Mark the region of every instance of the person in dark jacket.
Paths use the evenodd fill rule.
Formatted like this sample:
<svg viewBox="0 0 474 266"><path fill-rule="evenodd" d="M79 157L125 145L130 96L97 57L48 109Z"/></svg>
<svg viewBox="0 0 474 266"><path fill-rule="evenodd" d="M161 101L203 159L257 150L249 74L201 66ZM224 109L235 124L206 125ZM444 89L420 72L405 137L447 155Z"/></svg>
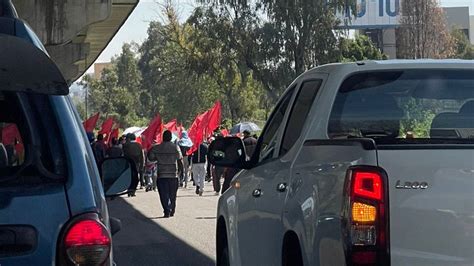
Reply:
<svg viewBox="0 0 474 266"><path fill-rule="evenodd" d="M202 196L204 188L204 182L206 177L207 161L208 146L206 143L202 143L196 151L194 152L192 161L192 165L193 179L195 183L196 187L196 193L200 196Z"/></svg>
<svg viewBox="0 0 474 266"><path fill-rule="evenodd" d="M106 156L109 157L118 157L123 156L123 152L122 148L119 144L118 140L115 138L113 138L112 141L112 146L107 149Z"/></svg>
<svg viewBox="0 0 474 266"><path fill-rule="evenodd" d="M250 131L246 130L243 132L244 138L243 140L247 156L247 159L251 159L257 145L257 139L253 136L252 136ZM237 174L240 170L241 169L231 168L226 168L224 172L224 181L222 187L221 193L224 193L230 186L232 180L235 174Z"/></svg>
<svg viewBox="0 0 474 266"><path fill-rule="evenodd" d="M243 140L246 152L248 158L251 158L257 145L257 139L251 135L251 132L247 130L246 129L243 133L244 137Z"/></svg>
<svg viewBox="0 0 474 266"><path fill-rule="evenodd" d="M142 188L144 185L143 174L144 160L144 156L143 152L142 147L139 143L135 141L136 138L134 134L128 134L126 138L126 142L123 146L123 152L124 156L132 160L135 164L139 178L141 186ZM135 192L131 192L128 196L135 196Z"/></svg>
<svg viewBox="0 0 474 266"><path fill-rule="evenodd" d="M218 195L221 189L221 179L223 176L225 171L225 167L213 165L212 167L211 165L211 172L212 176L213 188L216 196L217 195ZM222 134L216 134L215 139L221 139L223 138Z"/></svg>
<svg viewBox="0 0 474 266"><path fill-rule="evenodd" d="M177 162L183 159L179 147L175 143L171 142L172 136L170 131L167 130L163 132L163 142L158 145L154 145L149 151L147 156L150 161L156 161L158 169L157 178L157 183L160 199L163 209L165 218L172 216L174 216L176 205L176 196L178 188L178 183Z"/></svg>
<svg viewBox="0 0 474 266"><path fill-rule="evenodd" d="M96 160L97 166L100 167L100 165L105 158L106 156L107 145L106 145L102 134L97 135L97 139L92 145L93 152Z"/></svg>

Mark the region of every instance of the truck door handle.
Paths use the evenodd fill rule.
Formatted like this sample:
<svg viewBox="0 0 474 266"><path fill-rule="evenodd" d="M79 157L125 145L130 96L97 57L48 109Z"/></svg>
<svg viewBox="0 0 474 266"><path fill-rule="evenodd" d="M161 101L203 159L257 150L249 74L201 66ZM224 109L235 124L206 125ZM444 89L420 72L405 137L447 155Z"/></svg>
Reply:
<svg viewBox="0 0 474 266"><path fill-rule="evenodd" d="M252 196L257 198L261 196L262 194L261 189L256 189L252 192Z"/></svg>
<svg viewBox="0 0 474 266"><path fill-rule="evenodd" d="M287 184L285 183L279 183L277 186L277 191L280 192L285 192L287 188Z"/></svg>

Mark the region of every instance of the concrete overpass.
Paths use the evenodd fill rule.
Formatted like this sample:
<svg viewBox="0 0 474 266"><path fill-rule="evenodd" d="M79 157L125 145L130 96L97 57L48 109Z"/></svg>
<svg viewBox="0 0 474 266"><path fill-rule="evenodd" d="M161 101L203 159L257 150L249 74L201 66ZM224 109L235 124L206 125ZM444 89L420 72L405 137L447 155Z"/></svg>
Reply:
<svg viewBox="0 0 474 266"><path fill-rule="evenodd" d="M59 67L68 82L72 82L82 75L101 53L135 8L139 0L12 0L20 18L26 21L32 27L43 43L53 59Z"/></svg>

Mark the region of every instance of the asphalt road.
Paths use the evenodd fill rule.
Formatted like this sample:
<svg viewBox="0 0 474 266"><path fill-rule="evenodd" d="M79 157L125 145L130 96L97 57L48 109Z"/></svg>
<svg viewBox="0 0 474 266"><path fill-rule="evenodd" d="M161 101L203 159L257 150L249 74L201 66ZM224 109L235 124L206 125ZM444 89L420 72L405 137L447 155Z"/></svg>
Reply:
<svg viewBox="0 0 474 266"><path fill-rule="evenodd" d="M202 266L215 265L215 237L216 211L218 198L212 191L212 183L206 183L205 192L201 197L194 193L194 187L186 189L179 189L175 216L170 218L162 218L163 213L157 192L138 190L134 198L123 197L117 198L108 202L110 216L118 218L122 221L122 230L113 236L114 259L117 265L162 265L166 266L177 265L181 266L194 265Z"/></svg>

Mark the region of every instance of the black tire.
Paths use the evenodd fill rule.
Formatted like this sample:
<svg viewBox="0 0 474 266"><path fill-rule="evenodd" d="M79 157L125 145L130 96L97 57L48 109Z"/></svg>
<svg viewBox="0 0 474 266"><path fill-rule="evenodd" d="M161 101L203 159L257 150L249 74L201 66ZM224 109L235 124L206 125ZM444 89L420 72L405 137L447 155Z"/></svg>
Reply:
<svg viewBox="0 0 474 266"><path fill-rule="evenodd" d="M225 245L221 248L221 252L220 257L218 262L217 260L217 266L230 266L229 250L228 249L227 243L225 243Z"/></svg>
<svg viewBox="0 0 474 266"><path fill-rule="evenodd" d="M287 244L283 249L282 266L302 266L304 265L300 247L298 242L294 242L291 244Z"/></svg>

